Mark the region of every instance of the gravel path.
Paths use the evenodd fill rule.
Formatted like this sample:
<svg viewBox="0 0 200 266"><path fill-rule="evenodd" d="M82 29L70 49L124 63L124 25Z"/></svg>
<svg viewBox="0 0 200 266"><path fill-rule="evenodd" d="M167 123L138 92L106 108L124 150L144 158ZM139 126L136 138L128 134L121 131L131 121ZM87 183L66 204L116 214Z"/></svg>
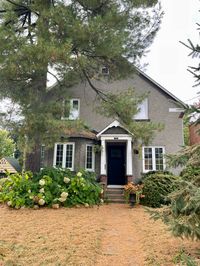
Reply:
<svg viewBox="0 0 200 266"><path fill-rule="evenodd" d="M189 241L185 241L172 237L163 224L159 221L150 220L148 215L141 206L130 209L129 205L112 204L103 206L90 208L62 208L57 210L49 209L32 210L28 209L14 210L10 209L6 206L0 205L0 265L11 266L21 266L25 265L36 266L50 265L55 266L66 266L70 265L77 266L81 265L86 266L136 266L151 265L155 266L160 265L166 266L179 265L174 261L180 254L181 249L197 258L200 266L200 259L196 254L199 243Z"/></svg>

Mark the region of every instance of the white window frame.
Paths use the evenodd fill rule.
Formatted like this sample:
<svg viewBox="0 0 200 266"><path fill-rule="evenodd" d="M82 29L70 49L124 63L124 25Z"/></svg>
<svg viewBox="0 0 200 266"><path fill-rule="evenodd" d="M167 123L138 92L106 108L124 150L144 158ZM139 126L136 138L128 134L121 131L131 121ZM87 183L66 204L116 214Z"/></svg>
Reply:
<svg viewBox="0 0 200 266"><path fill-rule="evenodd" d="M143 173L146 173L150 171L158 171L160 170L156 170L156 165L155 150L157 148L162 148L163 152L163 171L165 170L166 166L165 159L164 154L165 156L165 147L163 146L143 146L142 149L142 153L143 169ZM150 170L146 170L145 167L145 156L144 149L146 148L151 148L152 150L152 165L153 167L152 168L154 169Z"/></svg>
<svg viewBox="0 0 200 266"><path fill-rule="evenodd" d="M140 109L138 113L134 115L133 119L136 120L148 120L149 118L149 107L148 98L146 98L139 104L138 105L138 109Z"/></svg>
<svg viewBox="0 0 200 266"><path fill-rule="evenodd" d="M61 142L57 142L59 143L55 143L54 147L54 151L53 166L56 167L57 167L56 165L57 149L57 145L63 145L62 166L62 168L66 168L65 166L66 166L66 149L67 145L72 145L73 149L72 147L72 166L71 168L67 168L68 169L72 171L74 171L74 166L75 150L75 143L73 142L67 142L63 143Z"/></svg>
<svg viewBox="0 0 200 266"><path fill-rule="evenodd" d="M95 158L94 145L92 144L86 144L85 157L85 170L93 172L95 171ZM87 168L87 147L92 147L92 168Z"/></svg>

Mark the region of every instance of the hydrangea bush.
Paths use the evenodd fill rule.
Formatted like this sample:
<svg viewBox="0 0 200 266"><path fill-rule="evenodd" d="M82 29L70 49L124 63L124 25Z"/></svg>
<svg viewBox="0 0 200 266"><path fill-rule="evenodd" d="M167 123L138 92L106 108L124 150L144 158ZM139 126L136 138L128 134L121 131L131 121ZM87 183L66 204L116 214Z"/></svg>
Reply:
<svg viewBox="0 0 200 266"><path fill-rule="evenodd" d="M101 203L100 196L102 190L100 185L96 181L94 174L85 171L81 171L75 174L68 170L64 169L50 168L46 168L39 173L35 175L29 172L23 174L19 174L9 175L5 181L0 188L0 202L5 202L8 206L16 208L26 207L30 207L37 208L44 206L48 206L54 208L58 208L61 206L72 206L82 204L86 206L86 207L92 205Z"/></svg>

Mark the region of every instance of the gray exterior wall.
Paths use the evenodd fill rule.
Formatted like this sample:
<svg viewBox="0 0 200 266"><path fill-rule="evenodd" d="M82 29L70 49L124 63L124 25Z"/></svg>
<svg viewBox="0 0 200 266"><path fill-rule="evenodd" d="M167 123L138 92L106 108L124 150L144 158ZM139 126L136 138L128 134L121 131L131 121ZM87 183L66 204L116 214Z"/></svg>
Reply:
<svg viewBox="0 0 200 266"><path fill-rule="evenodd" d="M148 145L157 146L165 146L165 153L174 153L178 151L184 143L183 140L182 119L179 117L180 113L174 112L169 112L169 108L180 108L180 104L175 101L172 97L163 91L154 84L141 75L136 74L131 78L113 82L114 83L92 81L96 86L103 91L109 91L115 93L124 91L131 87L134 88L137 93L149 92L148 101L148 112L150 121L157 122L164 124L164 130L157 132L153 141ZM107 118L97 113L95 109L98 105L95 92L90 87L87 83L81 84L68 89L69 93L69 97L80 99L80 119L84 121L90 128L99 132L112 122L113 122L114 118ZM85 168L85 145L95 141L92 140L75 138L74 141L76 143L75 152L75 171L78 167ZM133 154L133 171L135 176L139 177L142 170L142 160L141 155ZM97 173L99 173L100 161L100 156L97 154L95 164ZM47 164L52 165L53 160L52 153L47 156ZM112 133L111 128L109 133ZM68 140L73 142L73 139ZM133 150L134 148L134 141L133 143Z"/></svg>
<svg viewBox="0 0 200 266"><path fill-rule="evenodd" d="M86 145L89 144L96 145L99 143L95 140L83 138L69 138L65 140L63 140L63 143L70 142L75 143L74 165L74 171L77 172L81 169L85 169L86 153ZM51 167L53 166L54 150L54 145L53 147L46 150L45 153L43 164L45 166ZM98 176L100 172L100 152L96 152L98 153L95 153L95 172L97 175Z"/></svg>

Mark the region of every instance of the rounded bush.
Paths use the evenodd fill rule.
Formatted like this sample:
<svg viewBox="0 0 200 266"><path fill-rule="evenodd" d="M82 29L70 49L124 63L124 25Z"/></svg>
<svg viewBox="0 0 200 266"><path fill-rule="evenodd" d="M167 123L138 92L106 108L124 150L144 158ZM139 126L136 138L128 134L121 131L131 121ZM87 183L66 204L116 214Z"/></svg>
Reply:
<svg viewBox="0 0 200 266"><path fill-rule="evenodd" d="M152 207L154 208L159 207L162 205L166 205L170 203L170 200L167 198L168 194L174 191L178 188L178 182L179 177L173 176L175 175L162 173L160 172L158 173L154 172L156 173L147 174L147 176L143 178L143 185L144 183L143 193L145 196L141 201L142 204L146 206Z"/></svg>

